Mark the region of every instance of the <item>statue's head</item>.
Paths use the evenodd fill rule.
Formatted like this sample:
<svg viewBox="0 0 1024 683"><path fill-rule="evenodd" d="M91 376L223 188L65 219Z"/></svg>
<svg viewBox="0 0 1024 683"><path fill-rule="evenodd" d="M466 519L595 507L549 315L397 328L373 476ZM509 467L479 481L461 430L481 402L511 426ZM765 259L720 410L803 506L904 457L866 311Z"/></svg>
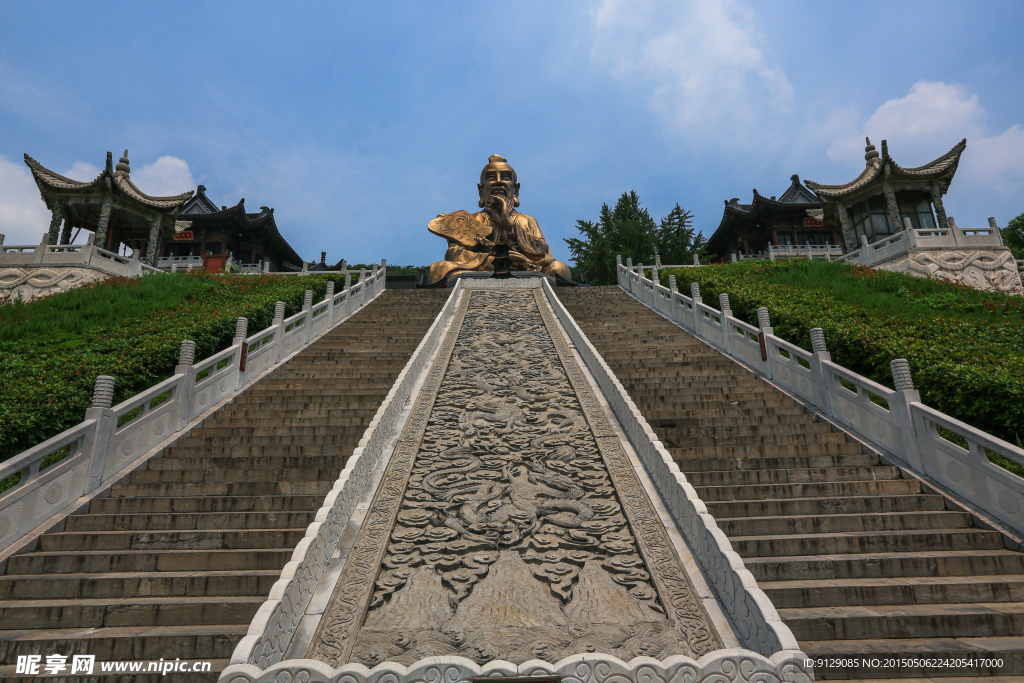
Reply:
<svg viewBox="0 0 1024 683"><path fill-rule="evenodd" d="M503 156L492 154L481 172L480 179L478 186L479 198L478 205L482 207L486 206L488 198L495 195L502 195L507 201L511 200L513 206L518 207L520 203L519 196L520 185L517 181L516 172Z"/></svg>

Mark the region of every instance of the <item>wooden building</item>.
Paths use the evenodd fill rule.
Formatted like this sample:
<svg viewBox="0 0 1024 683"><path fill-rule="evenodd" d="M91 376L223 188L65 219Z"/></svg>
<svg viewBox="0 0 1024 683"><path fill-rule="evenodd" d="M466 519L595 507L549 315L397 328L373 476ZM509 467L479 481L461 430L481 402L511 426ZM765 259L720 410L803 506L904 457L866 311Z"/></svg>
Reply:
<svg viewBox="0 0 1024 683"><path fill-rule="evenodd" d="M802 184L798 176L794 174L791 178L791 185L780 197L763 197L755 188L752 203L742 205L737 197L726 201L720 225L708 240L707 249L712 260L730 260L732 255L753 257L767 252L769 246L783 248L804 245L822 246L839 244L839 236L830 223L822 220L822 204L816 196Z"/></svg>
<svg viewBox="0 0 1024 683"><path fill-rule="evenodd" d="M821 202L824 220L828 224L840 226L844 251L851 251L859 248L863 237L869 244L904 230L906 218L914 229L946 228L946 216L941 198L948 190L966 143L965 139L956 144L950 151L923 166L912 168L902 168L889 156L887 142L883 139L881 155L866 138L865 160L866 168L853 181L839 185L828 185L807 181L807 185Z"/></svg>
<svg viewBox="0 0 1024 683"><path fill-rule="evenodd" d="M243 198L234 207L216 206L206 195L206 187L200 184L195 193L180 210L173 231L164 242L161 254L162 267L189 257L193 259L204 256L231 258L241 264L268 264L270 271L302 270L303 261L278 231L272 208L264 206L257 212L246 212Z"/></svg>

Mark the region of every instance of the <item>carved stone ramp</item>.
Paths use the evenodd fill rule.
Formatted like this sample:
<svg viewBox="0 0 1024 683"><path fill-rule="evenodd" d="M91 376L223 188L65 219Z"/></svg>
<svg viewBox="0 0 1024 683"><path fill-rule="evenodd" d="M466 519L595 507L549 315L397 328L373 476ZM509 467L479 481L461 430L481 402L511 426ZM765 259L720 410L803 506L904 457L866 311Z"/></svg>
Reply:
<svg viewBox="0 0 1024 683"><path fill-rule="evenodd" d="M92 654L99 660L214 660L214 673L224 667L313 517L399 373L447 298L446 290L390 290L242 394L112 489L108 498L94 500L86 513L69 517L62 527L41 536L36 550L9 558L0 588L0 678L13 673L17 656ZM183 680L202 680L204 676L189 674Z"/></svg>
<svg viewBox="0 0 1024 683"><path fill-rule="evenodd" d="M1024 554L1003 546L1017 547L1007 535L977 525L971 515L948 498L937 495L842 432L816 417L783 393L614 287L558 289L558 296L605 359L678 464L799 641L803 651L816 660L816 680L1024 681Z"/></svg>

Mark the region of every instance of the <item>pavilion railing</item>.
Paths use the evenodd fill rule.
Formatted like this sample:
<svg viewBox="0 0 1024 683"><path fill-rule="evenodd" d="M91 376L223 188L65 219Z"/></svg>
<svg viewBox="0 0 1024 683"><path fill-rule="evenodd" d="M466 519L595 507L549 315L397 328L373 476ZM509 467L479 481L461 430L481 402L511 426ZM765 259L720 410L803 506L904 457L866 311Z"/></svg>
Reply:
<svg viewBox="0 0 1024 683"><path fill-rule="evenodd" d="M90 244L69 244L53 245L45 243L34 245L4 245L0 238L0 266L13 268L43 266L65 267L74 266L94 268L110 275L131 277L160 271L140 261L137 252L132 256L123 256Z"/></svg>
<svg viewBox="0 0 1024 683"><path fill-rule="evenodd" d="M1024 535L1024 479L990 462L987 454L997 454L1024 466L1024 450L923 404L912 382L908 361L896 358L891 364L896 390L890 389L831 361L821 328L811 330L812 353L773 334L767 308L758 308L758 327L733 317L727 294L720 294L720 310L702 302L698 284L692 282L690 297L677 291L673 275L668 288L617 258L618 286L635 298L705 342L791 393L865 442L1003 524L1017 534Z"/></svg>
<svg viewBox="0 0 1024 683"><path fill-rule="evenodd" d="M0 562L12 553L27 549L35 536L63 516L71 513L141 463L169 438L198 423L213 407L241 391L383 293L387 270L374 268L370 276L336 294L330 281L324 301L314 304L312 291L307 289L302 311L284 318L285 302L276 302L274 318L270 327L249 336L247 318L239 318L231 346L199 362L194 362L195 342L183 341L179 361L171 377L113 407L114 377L101 376L96 379L92 402L83 422L0 464L0 485L9 487L0 493Z"/></svg>

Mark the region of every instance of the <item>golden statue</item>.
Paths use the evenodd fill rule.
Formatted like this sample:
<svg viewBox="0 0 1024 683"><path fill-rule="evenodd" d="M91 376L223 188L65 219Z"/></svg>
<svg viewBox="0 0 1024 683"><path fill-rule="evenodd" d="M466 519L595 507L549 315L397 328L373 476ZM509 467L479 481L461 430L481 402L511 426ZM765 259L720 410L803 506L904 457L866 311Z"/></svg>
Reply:
<svg viewBox="0 0 1024 683"><path fill-rule="evenodd" d="M427 284L434 284L452 275L464 272L494 272L497 264L498 275L510 265L512 270L531 271L571 279L568 266L552 257L547 243L535 219L514 209L520 205L519 194L520 187L515 171L504 157L494 154L482 170L478 187L480 212L472 214L463 210L440 215L428 224L429 231L446 238L449 245L443 261L432 264Z"/></svg>

